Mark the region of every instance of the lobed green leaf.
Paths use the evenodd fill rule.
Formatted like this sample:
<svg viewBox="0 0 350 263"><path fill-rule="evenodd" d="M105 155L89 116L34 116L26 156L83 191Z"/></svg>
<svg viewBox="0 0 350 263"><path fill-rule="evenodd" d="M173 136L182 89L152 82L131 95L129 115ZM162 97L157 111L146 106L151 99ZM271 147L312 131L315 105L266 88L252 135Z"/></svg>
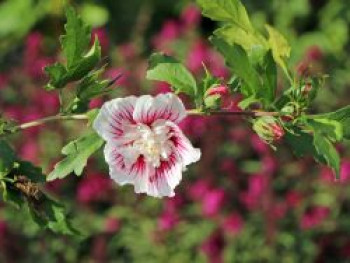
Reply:
<svg viewBox="0 0 350 263"><path fill-rule="evenodd" d="M346 107L340 109L334 112L332 112L324 114L314 115L313 118L325 118L337 121L338 122L342 125L343 129L343 137L346 139L350 140L350 106L346 106Z"/></svg>
<svg viewBox="0 0 350 263"><path fill-rule="evenodd" d="M247 55L243 48L235 44L231 45L221 39L216 37L212 37L211 41L213 44L223 56L225 59L227 64L232 70L235 74L243 80L246 85L242 85L241 92L247 97L251 97L256 95L258 90L261 86L260 80L258 74L254 68L251 64Z"/></svg>
<svg viewBox="0 0 350 263"><path fill-rule="evenodd" d="M242 3L238 0L197 0L198 5L202 8L202 12L204 16L211 18L213 20L223 22L229 22L246 31L247 32L254 30L251 23L246 10Z"/></svg>
<svg viewBox="0 0 350 263"><path fill-rule="evenodd" d="M91 36L91 28L85 24L75 11L73 7L67 7L66 12L67 22L65 28L66 34L62 36L61 41L63 51L67 60L67 68L69 69L73 68L80 63L81 58L88 47L90 42Z"/></svg>
<svg viewBox="0 0 350 263"><path fill-rule="evenodd" d="M47 181L52 181L57 179L61 179L65 177L73 172L77 175L81 175L83 170L87 163L88 158L100 148L103 144L103 140L95 133L91 133L71 142L62 149L62 153L67 156L63 160L56 164L54 170L47 176Z"/></svg>
<svg viewBox="0 0 350 263"><path fill-rule="evenodd" d="M159 53L155 53L150 57L149 64L149 68L147 72L146 78L149 80L164 81L171 85L174 91L178 93L182 92L190 96L195 97L197 93L197 86L196 81L192 74L188 70L185 66L173 58Z"/></svg>

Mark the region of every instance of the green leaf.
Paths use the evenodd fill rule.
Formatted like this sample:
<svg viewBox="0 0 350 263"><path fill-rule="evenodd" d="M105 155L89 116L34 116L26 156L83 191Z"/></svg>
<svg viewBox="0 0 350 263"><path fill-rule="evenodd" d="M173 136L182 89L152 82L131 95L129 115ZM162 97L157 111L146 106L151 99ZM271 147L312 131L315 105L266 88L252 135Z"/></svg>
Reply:
<svg viewBox="0 0 350 263"><path fill-rule="evenodd" d="M241 46L247 53L251 61L256 63L260 61L261 58L263 58L268 49L268 44L266 39L259 33L255 31L247 31L233 24L230 24L222 27L216 30L213 34L223 39L228 43L232 45L237 44Z"/></svg>
<svg viewBox="0 0 350 263"><path fill-rule="evenodd" d="M198 5L202 8L203 15L208 17L216 21L227 22L231 23L244 30L248 32L254 30L249 19L247 12L245 8L239 0L197 0Z"/></svg>
<svg viewBox="0 0 350 263"><path fill-rule="evenodd" d="M67 22L65 28L66 34L61 38L61 42L64 54L67 60L67 68L70 69L80 62L80 60L89 45L91 37L91 28L82 22L82 20L76 13L73 7L67 7L66 12Z"/></svg>
<svg viewBox="0 0 350 263"><path fill-rule="evenodd" d="M338 154L335 148L332 144L330 140L320 132L316 132L312 135L308 133L304 132L299 129L294 129L293 133L290 132L286 133L285 138L286 141L290 146L297 157L313 156L315 160L323 164L330 166L334 170L336 174L336 178L339 178L339 173L340 159Z"/></svg>
<svg viewBox="0 0 350 263"><path fill-rule="evenodd" d="M89 50L91 30L89 26L85 25L79 16L77 15L72 7L68 7L66 12L67 22L65 26L66 34L61 39L61 43L63 51L66 57L67 65L65 66L60 63L56 63L45 68L46 73L49 75L50 79L49 83L45 87L46 90L51 90L64 88L69 82L77 81L87 75L90 71L94 69L101 59L101 48L97 37L96 36L92 46Z"/></svg>
<svg viewBox="0 0 350 263"><path fill-rule="evenodd" d="M164 81L171 85L175 92L178 93L182 92L189 95L193 97L197 95L197 86L196 81L192 74L186 69L186 67L173 58L159 53L155 53L150 57L149 66L146 77L149 80Z"/></svg>
<svg viewBox="0 0 350 263"><path fill-rule="evenodd" d="M240 45L247 53L253 64L261 61L266 52L269 48L267 41L264 36L255 30L250 21L249 17L245 8L239 0L196 0L202 9L203 15L220 22L226 22L223 26L215 31L214 35L224 40L231 45L236 44Z"/></svg>
<svg viewBox="0 0 350 263"><path fill-rule="evenodd" d="M327 137L323 136L320 132L315 132L314 137L314 143L317 153L323 157L326 162L327 165L331 167L334 171L336 175L336 179L340 179L340 158L338 153L336 149Z"/></svg>
<svg viewBox="0 0 350 263"><path fill-rule="evenodd" d="M342 125L343 129L343 137L346 139L350 140L350 106L346 106L346 107L340 109L334 112L323 114L311 116L314 118L325 118L337 121Z"/></svg>
<svg viewBox="0 0 350 263"><path fill-rule="evenodd" d="M47 176L47 181L52 181L56 179L61 179L73 172L77 175L81 175L83 170L87 163L88 158L94 153L103 145L103 141L96 133L92 133L84 136L76 140L71 142L62 149L62 153L67 156L67 157L60 162L56 164L54 170Z"/></svg>
<svg viewBox="0 0 350 263"><path fill-rule="evenodd" d="M287 132L284 137L289 146L291 147L295 155L299 158L309 156L313 156L318 162L325 163L325 159L318 153L314 145L313 138L311 134L304 132L297 128L295 128L291 134L291 132Z"/></svg>
<svg viewBox="0 0 350 263"><path fill-rule="evenodd" d="M8 175L14 167L16 162L16 157L14 152L8 144L8 143L2 140L0 140L0 178L2 178Z"/></svg>
<svg viewBox="0 0 350 263"><path fill-rule="evenodd" d="M255 95L260 87L260 82L259 77L256 71L251 64L246 53L243 48L235 44L231 45L224 41L216 37L214 37L210 40L223 56L226 60L226 62L233 72L238 76L245 82L246 86L243 85L241 92L247 97L250 97Z"/></svg>
<svg viewBox="0 0 350 263"><path fill-rule="evenodd" d="M95 119L99 113L100 111L100 109L93 109L89 111L86 114L88 118L88 124L86 124L90 127L91 127Z"/></svg>
<svg viewBox="0 0 350 263"><path fill-rule="evenodd" d="M274 101L276 96L277 82L277 69L276 64L273 58L271 51L270 51L265 55L264 59L263 66L264 75L263 73L264 83L264 89L261 89L261 92L259 92L259 97L263 98L265 101L266 106L268 106Z"/></svg>
<svg viewBox="0 0 350 263"><path fill-rule="evenodd" d="M266 24L266 28L268 32L269 36L268 43L269 41L270 49L271 47L273 57L276 62L283 70L289 79L291 79L286 63L285 59L290 57L291 48L288 42L283 35L280 34L277 30L272 27Z"/></svg>
<svg viewBox="0 0 350 263"><path fill-rule="evenodd" d="M101 58L101 47L97 38L96 37L93 45L89 51L83 56L80 59L76 60L74 64L68 68L67 78L71 81L76 81L80 79L90 72L99 62Z"/></svg>
<svg viewBox="0 0 350 263"><path fill-rule="evenodd" d="M56 233L66 235L75 235L80 234L72 225L67 215L65 207L61 204L46 195L43 195L40 200L41 201L28 200L28 206L31 215L35 223L39 226L43 228L47 228Z"/></svg>
<svg viewBox="0 0 350 263"><path fill-rule="evenodd" d="M50 79L50 81L45 87L46 90L51 91L49 90L59 89L63 87L67 84L68 81L67 76L67 71L65 67L60 63L55 63L55 64L45 67L45 72L49 75Z"/></svg>
<svg viewBox="0 0 350 263"><path fill-rule="evenodd" d="M100 80L99 78L101 74L104 70L104 68L97 70L93 71L86 75L77 86L76 93L76 97L72 103L68 107L65 111L67 113L82 113L86 112L89 108L89 104L91 99L106 95L113 91L113 88L110 80L104 80L106 79Z"/></svg>
<svg viewBox="0 0 350 263"><path fill-rule="evenodd" d="M92 72L83 78L81 82L78 84L77 89L77 97L82 100L84 101L88 101L94 98L105 95L111 92L113 88L107 89L108 85L109 87L110 81L108 80L99 80L99 78L104 69L100 69Z"/></svg>
<svg viewBox="0 0 350 263"><path fill-rule="evenodd" d="M5 184L6 188L7 186L6 192L7 193L3 192L3 201L17 209L18 209L22 208L25 201L21 193L17 190L12 187L7 187L8 184ZM2 184L4 184L3 182Z"/></svg>
<svg viewBox="0 0 350 263"><path fill-rule="evenodd" d="M310 119L307 121L314 131L328 138L332 141L334 142L339 141L343 138L343 127L340 122L334 120L323 118L312 118L314 119Z"/></svg>
<svg viewBox="0 0 350 263"><path fill-rule="evenodd" d="M24 176L30 180L31 182L38 183L45 183L46 179L46 176L42 173L42 169L33 165L32 163L24 161L17 161L18 164L12 173L15 175L20 175Z"/></svg>

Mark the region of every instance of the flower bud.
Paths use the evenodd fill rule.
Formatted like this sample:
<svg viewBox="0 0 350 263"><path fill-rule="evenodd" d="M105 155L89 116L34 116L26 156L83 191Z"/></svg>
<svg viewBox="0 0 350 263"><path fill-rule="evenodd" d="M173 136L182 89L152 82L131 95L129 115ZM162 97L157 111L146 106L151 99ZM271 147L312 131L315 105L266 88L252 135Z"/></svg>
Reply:
<svg viewBox="0 0 350 263"><path fill-rule="evenodd" d="M295 107L295 106L289 104L289 105L284 106L281 111L283 114L283 116L281 117L283 121L288 122L293 120L295 115L296 110Z"/></svg>
<svg viewBox="0 0 350 263"><path fill-rule="evenodd" d="M313 88L311 83L306 83L302 88L302 95L306 97L306 96L310 95L308 94L312 91L312 87Z"/></svg>
<svg viewBox="0 0 350 263"><path fill-rule="evenodd" d="M214 85L206 91L205 96L204 102L207 108L213 109L217 109L220 108L222 101L222 99L223 97L228 95L229 94L229 90L227 86L223 85Z"/></svg>
<svg viewBox="0 0 350 263"><path fill-rule="evenodd" d="M268 117L262 117L256 120L253 125L253 128L260 138L267 142L269 144L280 140L284 135L284 129L274 117L266 116Z"/></svg>
<svg viewBox="0 0 350 263"><path fill-rule="evenodd" d="M227 86L223 85L218 85L213 87L212 87L207 91L206 96L213 96L215 95L224 96L229 94L229 90Z"/></svg>

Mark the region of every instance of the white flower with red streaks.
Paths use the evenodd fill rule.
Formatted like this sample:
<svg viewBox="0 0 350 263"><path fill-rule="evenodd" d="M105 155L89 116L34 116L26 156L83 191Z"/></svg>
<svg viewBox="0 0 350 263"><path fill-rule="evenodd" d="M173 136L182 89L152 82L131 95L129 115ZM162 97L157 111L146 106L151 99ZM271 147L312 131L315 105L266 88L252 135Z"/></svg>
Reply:
<svg viewBox="0 0 350 263"><path fill-rule="evenodd" d="M182 172L186 166L199 160L201 154L199 149L195 149L179 128L177 124L186 117L186 110L180 99L175 95L171 93L167 93L154 97L147 95L142 96L138 98L134 96L123 98L114 99L104 104L94 123L93 127L97 132L106 142L104 153L106 161L109 165L110 175L119 185L129 184L133 184L136 193L145 193L151 196L159 197L168 196L175 196L174 189L179 183L182 177Z"/></svg>

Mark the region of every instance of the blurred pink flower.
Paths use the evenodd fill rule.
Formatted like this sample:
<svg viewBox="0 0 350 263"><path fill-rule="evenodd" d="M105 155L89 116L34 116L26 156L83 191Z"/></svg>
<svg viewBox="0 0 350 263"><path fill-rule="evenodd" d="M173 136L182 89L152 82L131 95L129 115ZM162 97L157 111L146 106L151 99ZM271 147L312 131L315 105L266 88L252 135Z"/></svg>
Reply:
<svg viewBox="0 0 350 263"><path fill-rule="evenodd" d="M168 20L163 24L161 29L159 33L153 37L152 42L153 45L156 50L163 51L169 51L166 46L166 45L174 40L180 36L181 30L181 26L178 21L174 20Z"/></svg>
<svg viewBox="0 0 350 263"><path fill-rule="evenodd" d="M28 60L33 61L38 57L39 57L41 50L43 41L43 37L41 33L37 32L31 32L27 37L25 43L25 59Z"/></svg>
<svg viewBox="0 0 350 263"><path fill-rule="evenodd" d="M235 175L237 172L237 168L234 159L231 159L227 158L222 160L221 159L219 166L221 171L224 173L231 175Z"/></svg>
<svg viewBox="0 0 350 263"><path fill-rule="evenodd" d="M344 159L346 160L342 160L340 174L340 181L343 183L349 183L350 181L350 160L348 159Z"/></svg>
<svg viewBox="0 0 350 263"><path fill-rule="evenodd" d="M252 134L254 135L250 136L251 140L251 144L254 150L261 155L264 155L271 151L271 150L268 144L267 144L256 134Z"/></svg>
<svg viewBox="0 0 350 263"><path fill-rule="evenodd" d="M184 203L184 200L182 196L180 195L176 195L176 196L169 198L166 201L165 199L164 207L164 211L172 212L176 212L177 210L181 208L181 207Z"/></svg>
<svg viewBox="0 0 350 263"><path fill-rule="evenodd" d="M301 219L300 223L300 227L305 230L313 228L317 226L323 222L326 219L330 213L330 209L329 207L321 206L318 206L311 208L309 211L305 212Z"/></svg>
<svg viewBox="0 0 350 263"><path fill-rule="evenodd" d="M196 201L201 200L206 193L211 189L211 185L207 180L201 179L199 180L198 180L192 184L191 185L189 189L188 194L191 199Z"/></svg>
<svg viewBox="0 0 350 263"><path fill-rule="evenodd" d="M307 59L308 59L312 61L317 61L322 59L323 55L323 53L320 47L316 45L315 45L308 47L306 54Z"/></svg>
<svg viewBox="0 0 350 263"><path fill-rule="evenodd" d="M208 258L208 262L213 263L223 263L223 250L225 246L225 242L224 237L221 231L215 231L202 243L201 248L201 249L207 257Z"/></svg>
<svg viewBox="0 0 350 263"><path fill-rule="evenodd" d="M286 201L288 206L292 208L295 208L299 206L303 200L303 198L302 194L294 190L290 190L286 195Z"/></svg>
<svg viewBox="0 0 350 263"><path fill-rule="evenodd" d="M232 235L236 235L240 233L242 230L244 226L244 222L243 219L239 213L233 212L226 218L225 219L222 225L223 231Z"/></svg>
<svg viewBox="0 0 350 263"><path fill-rule="evenodd" d="M263 195L267 186L266 176L262 175L258 174L259 175L253 175L249 177L248 184L248 189L244 192L240 194L240 199L242 203L246 206L246 208L251 210L256 208L260 205L261 201L261 198Z"/></svg>
<svg viewBox="0 0 350 263"><path fill-rule="evenodd" d="M222 189L216 188L218 189L210 190L211 191L205 193L202 197L202 212L204 216L208 217L212 217L217 215L221 210L226 200L226 195L224 190Z"/></svg>
<svg viewBox="0 0 350 263"><path fill-rule="evenodd" d="M190 116L185 119L179 124L180 128L184 131L184 133L188 134L191 136L199 138L206 132L209 124L211 120L208 118L201 116Z"/></svg>
<svg viewBox="0 0 350 263"><path fill-rule="evenodd" d="M122 86L126 87L130 85L130 78L132 77L131 73L124 69L120 68L113 68L106 71L106 77L112 80L113 79L119 76L121 77L113 84L116 85Z"/></svg>
<svg viewBox="0 0 350 263"><path fill-rule="evenodd" d="M203 69L203 62L205 65L208 61L209 53L209 48L206 42L200 39L195 42L191 46L187 56L186 65L189 69L191 71L195 73L195 74L199 74Z"/></svg>
<svg viewBox="0 0 350 263"><path fill-rule="evenodd" d="M158 94L162 94L171 92L171 87L168 83L164 82L155 82L154 86L154 90L153 94L157 95Z"/></svg>
<svg viewBox="0 0 350 263"><path fill-rule="evenodd" d="M262 159L262 173L265 174L273 174L277 171L278 167L278 161L276 157L271 155L264 155Z"/></svg>
<svg viewBox="0 0 350 263"><path fill-rule="evenodd" d="M134 58L136 55L136 49L134 45L134 43L127 43L118 47L118 50L121 55L122 55L123 59L127 61Z"/></svg>
<svg viewBox="0 0 350 263"><path fill-rule="evenodd" d="M105 232L112 234L116 233L120 228L121 227L121 223L119 219L114 217L107 217L105 221Z"/></svg>
<svg viewBox="0 0 350 263"><path fill-rule="evenodd" d="M159 230L166 231L168 231L172 229L178 224L179 220L179 216L174 212L172 212L166 211L162 213L158 219L158 226Z"/></svg>
<svg viewBox="0 0 350 263"><path fill-rule="evenodd" d="M287 211L287 207L286 203L280 202L278 202L273 205L271 213L272 213L272 217L277 220L284 218L285 215Z"/></svg>
<svg viewBox="0 0 350 263"><path fill-rule="evenodd" d="M101 107L103 104L103 99L101 98L95 98L91 100L89 104L89 108L92 109L101 108Z"/></svg>
<svg viewBox="0 0 350 263"><path fill-rule="evenodd" d="M36 107L40 108L40 112L41 111L48 115L56 113L59 109L59 99L56 93L43 91L45 90L38 89L40 90L36 91L35 95L33 98L34 105L36 105Z"/></svg>
<svg viewBox="0 0 350 263"><path fill-rule="evenodd" d="M105 28L101 27L99 28L94 28L92 32L92 40L91 38L92 44L95 39L95 37L97 37L101 46L102 54L107 54L109 49L110 42L108 34Z"/></svg>
<svg viewBox="0 0 350 263"><path fill-rule="evenodd" d="M198 26L198 25L200 22L201 18L201 14L200 10L197 6L193 4L190 4L182 11L180 19L183 24L185 27L186 28L192 28Z"/></svg>
<svg viewBox="0 0 350 263"><path fill-rule="evenodd" d="M6 87L8 83L8 79L9 79L7 75L3 74L0 74L0 90Z"/></svg>
<svg viewBox="0 0 350 263"><path fill-rule="evenodd" d="M88 202L100 200L100 198L108 193L112 186L109 178L101 174L93 174L86 176L79 182L77 190L77 200L83 203L88 203Z"/></svg>
<svg viewBox="0 0 350 263"><path fill-rule="evenodd" d="M39 161L39 148L37 142L34 140L27 140L27 142L26 140L20 149L19 154L19 155L22 159L33 162L34 163L38 163Z"/></svg>

